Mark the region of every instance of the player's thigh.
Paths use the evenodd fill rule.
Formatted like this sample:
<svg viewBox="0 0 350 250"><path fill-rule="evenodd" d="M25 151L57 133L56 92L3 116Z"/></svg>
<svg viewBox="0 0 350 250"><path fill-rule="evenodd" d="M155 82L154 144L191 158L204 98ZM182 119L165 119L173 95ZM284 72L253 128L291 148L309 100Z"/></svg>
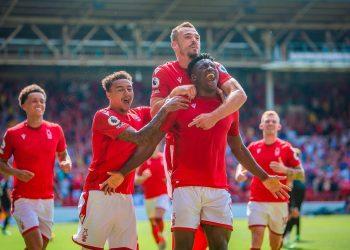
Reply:
<svg viewBox="0 0 350 250"><path fill-rule="evenodd" d="M72 238L74 242L84 247L89 248L103 249L106 241L115 223L114 216L117 211L113 203L113 198L116 197L115 194L111 195L106 195L100 191L90 191L86 193L83 193L80 199L78 207L79 213L79 221L77 233Z"/></svg>
<svg viewBox="0 0 350 250"><path fill-rule="evenodd" d="M208 239L209 245L213 249L222 247L227 246L231 236L231 230L223 227L220 227L211 225L203 224L202 226Z"/></svg>
<svg viewBox="0 0 350 250"><path fill-rule="evenodd" d="M36 250L42 250L43 248L43 241L41 233L38 227L37 227L24 233L23 236L26 246L27 249Z"/></svg>
<svg viewBox="0 0 350 250"><path fill-rule="evenodd" d="M269 210L268 208L269 213L269 217L268 226L271 232L277 235L283 235L288 219L288 204L285 202L274 202L269 204Z"/></svg>
<svg viewBox="0 0 350 250"><path fill-rule="evenodd" d="M155 218L162 218L167 210L169 210L170 200L168 195L167 194L163 194L163 195L158 196L156 200L155 211Z"/></svg>
<svg viewBox="0 0 350 250"><path fill-rule="evenodd" d="M196 187L189 186L191 187L180 187L175 189L173 195L173 202L172 225L172 230L183 229L197 229L200 222L201 202L201 195L199 189Z"/></svg>
<svg viewBox="0 0 350 250"><path fill-rule="evenodd" d="M195 229L189 229L185 230L184 229L180 230L175 230L173 233L175 242L174 243L174 250L192 250L194 242L195 233Z"/></svg>
<svg viewBox="0 0 350 250"><path fill-rule="evenodd" d="M40 208L37 210L39 222L39 228L43 237L47 240L51 239L52 232L53 220L54 203L53 199L48 199L46 200L40 200Z"/></svg>
<svg viewBox="0 0 350 250"><path fill-rule="evenodd" d="M19 230L22 235L38 228L39 228L39 221L35 206L35 202L34 204L30 199L21 198L17 200L15 200L13 208L13 216L15 219L17 223Z"/></svg>
<svg viewBox="0 0 350 250"><path fill-rule="evenodd" d="M263 227L267 226L269 216L266 204L262 202L258 202L250 201L247 206L247 210L248 222L249 228L256 227Z"/></svg>
<svg viewBox="0 0 350 250"><path fill-rule="evenodd" d="M202 200L201 223L202 225L205 224L223 228L232 231L233 227L232 228L233 219L232 206L232 202L231 197L227 190L223 189L203 187Z"/></svg>
<svg viewBox="0 0 350 250"><path fill-rule="evenodd" d="M128 249L137 250L137 241L136 220L135 211L133 203L132 196L127 194L118 204L115 204L115 214L114 218L115 222L113 227L107 239L110 249Z"/></svg>

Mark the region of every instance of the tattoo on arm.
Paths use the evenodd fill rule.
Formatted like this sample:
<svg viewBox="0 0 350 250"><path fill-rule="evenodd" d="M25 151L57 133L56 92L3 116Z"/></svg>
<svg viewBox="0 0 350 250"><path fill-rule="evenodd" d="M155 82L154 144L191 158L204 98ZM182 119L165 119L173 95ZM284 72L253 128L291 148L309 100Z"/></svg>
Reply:
<svg viewBox="0 0 350 250"><path fill-rule="evenodd" d="M137 131L130 127L126 129L126 130L119 134L117 138L125 141L132 142L138 145L138 146L142 145L146 145L154 141L154 140L159 137L156 135L162 134L162 138L164 135L164 131L163 133L160 129L165 119L166 119L167 113L164 109L160 109L160 110L157 114L148 124L144 126L141 130Z"/></svg>

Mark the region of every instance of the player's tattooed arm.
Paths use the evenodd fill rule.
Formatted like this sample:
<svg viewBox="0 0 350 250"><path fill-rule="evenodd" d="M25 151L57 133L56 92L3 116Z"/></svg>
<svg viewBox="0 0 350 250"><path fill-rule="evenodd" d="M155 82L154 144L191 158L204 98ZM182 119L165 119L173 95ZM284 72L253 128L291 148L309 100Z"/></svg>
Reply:
<svg viewBox="0 0 350 250"><path fill-rule="evenodd" d="M117 138L121 140L132 142L138 145L138 146L142 146L151 144L153 145L158 143L159 141L155 143L156 140L160 140L165 134L161 131L161 127L166 118L169 113L182 109L187 109L189 104L189 100L183 97L175 96L167 100L159 111L150 122L141 129L142 130L137 131L132 128L128 127L126 130L119 134Z"/></svg>

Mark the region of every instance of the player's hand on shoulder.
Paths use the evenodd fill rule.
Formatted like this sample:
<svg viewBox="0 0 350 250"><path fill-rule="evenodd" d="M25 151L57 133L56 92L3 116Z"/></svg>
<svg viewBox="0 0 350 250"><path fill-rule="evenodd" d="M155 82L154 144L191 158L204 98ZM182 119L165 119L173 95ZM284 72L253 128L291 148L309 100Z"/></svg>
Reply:
<svg viewBox="0 0 350 250"><path fill-rule="evenodd" d="M194 85L190 84L188 85L184 85L178 86L173 89L169 95L169 97L172 97L180 95L182 96L186 96L191 100L195 97L197 93L196 94L196 89Z"/></svg>
<svg viewBox="0 0 350 250"><path fill-rule="evenodd" d="M35 175L33 172L26 170L18 170L20 171L16 174L16 178L23 182L27 182L31 180Z"/></svg>
<svg viewBox="0 0 350 250"><path fill-rule="evenodd" d="M289 197L288 191L291 191L291 188L289 186L285 185L280 182L281 180L285 180L286 178L285 176L269 175L267 179L262 182L267 189L271 192L276 199L280 198L281 199L285 200L289 199L290 195Z"/></svg>
<svg viewBox="0 0 350 250"><path fill-rule="evenodd" d="M174 97L168 98L165 102L163 106L164 109L168 112L173 112L182 109L187 109L189 106L189 99L186 98L181 96L176 96Z"/></svg>

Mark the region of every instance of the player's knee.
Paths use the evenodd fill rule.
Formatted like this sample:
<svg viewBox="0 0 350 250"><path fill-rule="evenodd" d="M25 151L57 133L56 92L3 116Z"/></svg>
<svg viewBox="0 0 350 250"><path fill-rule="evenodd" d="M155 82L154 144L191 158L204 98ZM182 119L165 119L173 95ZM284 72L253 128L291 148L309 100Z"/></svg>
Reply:
<svg viewBox="0 0 350 250"><path fill-rule="evenodd" d="M218 237L218 238L210 240L207 241L209 241L209 245L210 249L226 250L228 247L228 239L227 241L226 237Z"/></svg>

